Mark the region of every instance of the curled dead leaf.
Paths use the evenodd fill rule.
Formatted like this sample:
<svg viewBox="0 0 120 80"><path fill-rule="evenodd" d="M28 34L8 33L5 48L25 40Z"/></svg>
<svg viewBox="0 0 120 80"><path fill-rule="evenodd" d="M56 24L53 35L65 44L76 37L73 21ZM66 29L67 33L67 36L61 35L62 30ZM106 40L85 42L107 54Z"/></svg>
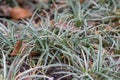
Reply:
<svg viewBox="0 0 120 80"><path fill-rule="evenodd" d="M23 18L27 18L31 16L32 16L32 12L29 11L29 10L19 7L16 7L12 8L12 9L10 13L12 18L17 20Z"/></svg>
<svg viewBox="0 0 120 80"><path fill-rule="evenodd" d="M24 54L25 51L29 45L27 44L22 40L18 40L16 43L12 52L12 53L9 55L14 56L21 54Z"/></svg>
<svg viewBox="0 0 120 80"><path fill-rule="evenodd" d="M16 43L12 52L10 55L13 56L18 55L20 52L20 50L22 46L22 40L18 40Z"/></svg>

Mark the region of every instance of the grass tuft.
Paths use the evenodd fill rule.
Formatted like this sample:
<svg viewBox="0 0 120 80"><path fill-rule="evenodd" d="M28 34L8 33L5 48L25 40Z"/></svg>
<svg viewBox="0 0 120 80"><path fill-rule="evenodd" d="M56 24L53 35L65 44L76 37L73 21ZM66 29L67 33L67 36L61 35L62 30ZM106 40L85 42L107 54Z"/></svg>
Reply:
<svg viewBox="0 0 120 80"><path fill-rule="evenodd" d="M0 19L8 24L5 27L1 22L0 24L1 28L0 29L0 47L1 45L0 52L0 65L3 65L3 68L0 69L0 77L1 77L6 80L18 80L27 79L38 80L36 79L45 80L64 80L62 79L71 80L90 80L88 79L95 80L119 80L120 78L120 45L119 47L120 41L120 31L119 29L120 25L115 25L115 24L119 19L118 15L120 5L119 5L117 0L91 0L87 2L87 1L82 4L78 3L78 0L68 0L66 3L66 12L59 12L60 8L56 8L54 14L54 20L53 18L54 23L51 25L49 13L48 14L45 10L44 13L48 16L46 17L42 17L44 16L37 15L37 10L31 19L29 20L23 20L22 19L23 23L15 23L5 19ZM23 42L22 47L19 52L20 53L16 56L12 56L10 55L15 46L17 41L21 40L24 41ZM33 23L34 17L36 15L40 18L41 22L37 26ZM61 7L63 8L64 6Z"/></svg>

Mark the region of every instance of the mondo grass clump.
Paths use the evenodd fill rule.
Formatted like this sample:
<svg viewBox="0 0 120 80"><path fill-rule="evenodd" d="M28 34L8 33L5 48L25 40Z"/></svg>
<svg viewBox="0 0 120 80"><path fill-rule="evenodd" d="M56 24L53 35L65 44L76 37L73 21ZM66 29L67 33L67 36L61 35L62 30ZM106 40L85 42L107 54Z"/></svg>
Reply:
<svg viewBox="0 0 120 80"><path fill-rule="evenodd" d="M51 23L50 17L47 12L44 11L47 16L48 17L44 17L39 15L35 12L32 17L31 19L23 20L22 18L21 22L13 22L13 21L1 18L0 19L1 20L7 24L7 26L6 26L1 23L0 24L0 60L0 78L2 78L2 80L23 80L27 79L34 80L119 80L120 78L120 58L119 60L120 54L119 55L120 47L119 45L120 43L119 39L120 35L119 29L119 25L117 25L114 29L111 25L115 22L111 22L113 17L118 18L119 17L114 14L109 15L112 8L113 7L114 11L118 10L119 4L118 6L114 5L118 2L116 1L111 0L107 2L95 0L90 0L90 3L86 2L83 4L78 4L76 0L75 1L73 5L72 1L68 1L67 4L68 11L66 12L59 13L57 8L54 14L54 20L53 18L54 23ZM41 21L37 25L33 22L36 15L40 18ZM113 5L110 7L102 6L101 2L102 3L109 5ZM17 43L19 41L23 41L21 42L20 47ZM77 5L79 8L79 10L76 10ZM69 7L71 10L73 11L69 11ZM14 56L12 53L14 50ZM19 48L15 47L17 46L21 48ZM82 7L85 6L86 4L86 7ZM94 16L97 15L99 16Z"/></svg>
<svg viewBox="0 0 120 80"><path fill-rule="evenodd" d="M1 33L1 61L1 65L4 65L2 69L0 70L2 75L8 80L9 79L17 79L19 80L28 78L33 79L43 79L52 80L56 79L60 80L65 79L77 79L75 80L82 79L93 79L91 80L98 79L96 80L103 79L119 79L119 63L115 62L114 58L119 56L119 54L112 54L106 49L113 47L114 43L114 38L110 38L113 42L110 47L103 47L103 40L106 40L105 36L101 34L97 35L89 34L85 33L90 30L81 30L79 29L75 31L70 29L69 25L68 24L68 28L64 29L63 28L59 26L59 28L53 27L48 27L45 25L40 25L36 27L33 25L31 21L23 21L27 24L26 25L22 24L22 25L17 24L17 26L12 26L12 24L9 24L9 28L14 30L8 30L10 31ZM22 47L20 50L21 50L18 55L14 56L10 56L12 49L13 51L14 45L18 40L22 39L23 43L27 45L25 51ZM21 37L15 37L15 35L19 35ZM20 32L16 33L19 28ZM46 21L45 24L47 24ZM11 28L14 27L16 28ZM8 34L11 33L13 34Z"/></svg>

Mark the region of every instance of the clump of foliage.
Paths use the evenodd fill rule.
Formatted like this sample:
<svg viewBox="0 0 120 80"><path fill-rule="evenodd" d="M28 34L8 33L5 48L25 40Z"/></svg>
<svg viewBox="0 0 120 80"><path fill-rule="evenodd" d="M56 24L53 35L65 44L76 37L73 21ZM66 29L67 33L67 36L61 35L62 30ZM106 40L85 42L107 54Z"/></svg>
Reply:
<svg viewBox="0 0 120 80"><path fill-rule="evenodd" d="M64 80L62 79L71 80L81 80L81 79L85 80L89 79L94 80L119 80L120 78L120 71L119 73L120 68L119 57L120 57L119 50L120 48L119 43L120 45L119 37L120 33L119 30L120 24L116 25L112 25L117 22L113 20L118 18L115 13L119 9L120 5L116 5L118 1L111 0L107 1L103 0L90 0L90 2L85 2L82 4L78 3L78 0L68 0L68 2L66 2L66 7L64 9L68 10L65 12L59 12L59 8L54 10L54 20L53 18L54 23L51 23L50 17L47 12L45 12L47 16L48 17L45 17L38 15L41 21L36 27L34 23L33 22L34 16L38 14L36 13L34 14L31 19L25 20L21 20L24 22L22 23L15 23L9 20L0 18L2 21L7 22L7 26L4 26L1 22L0 25L3 28L0 28L0 47L1 45L0 52L0 57L1 55L0 61L3 68L0 69L0 72L3 79L9 80L18 79L18 80L29 79L38 80L36 79L45 80ZM12 56L11 54L13 50L18 50L14 48L16 44L18 40L22 40L22 46L17 45L21 48L15 53L18 55Z"/></svg>

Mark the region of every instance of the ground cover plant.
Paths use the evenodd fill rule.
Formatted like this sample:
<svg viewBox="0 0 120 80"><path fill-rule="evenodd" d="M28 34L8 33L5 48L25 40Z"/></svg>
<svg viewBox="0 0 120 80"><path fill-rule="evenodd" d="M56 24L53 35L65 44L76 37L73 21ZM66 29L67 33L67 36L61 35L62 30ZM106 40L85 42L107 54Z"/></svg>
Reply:
<svg viewBox="0 0 120 80"><path fill-rule="evenodd" d="M30 18L17 20L13 21L12 19L4 18L5 17L0 18L1 23L0 24L0 76L0 80L119 80L120 78L120 5L119 0L65 0L67 1L61 0L59 0L44 2L39 6L35 6L34 12ZM40 4L42 3L38 3L38 5Z"/></svg>

